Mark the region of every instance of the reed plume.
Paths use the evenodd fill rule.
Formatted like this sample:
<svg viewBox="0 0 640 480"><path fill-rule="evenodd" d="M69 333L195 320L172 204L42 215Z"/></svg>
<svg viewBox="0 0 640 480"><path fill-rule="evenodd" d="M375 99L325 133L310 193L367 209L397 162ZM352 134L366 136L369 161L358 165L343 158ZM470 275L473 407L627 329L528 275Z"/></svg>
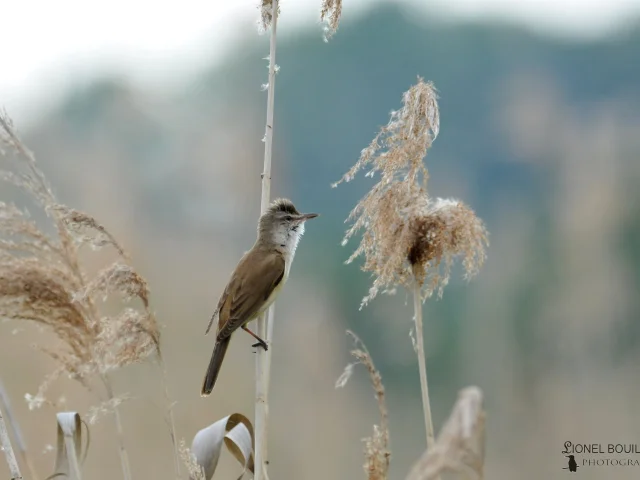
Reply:
<svg viewBox="0 0 640 480"><path fill-rule="evenodd" d="M322 0L320 19L324 24L324 34L323 38L326 43L335 34L338 28L342 12L342 0Z"/></svg>
<svg viewBox="0 0 640 480"><path fill-rule="evenodd" d="M160 331L149 301L149 288L144 278L136 272L120 244L95 218L59 203L34 157L17 135L10 119L5 115L0 115L0 180L16 186L29 196L43 211L55 229L55 234L50 234L30 217L26 210L11 203L0 202L0 317L18 321L29 321L47 327L59 340L53 348L40 348L57 362L58 367L44 379L35 395L25 395L31 409L46 403L45 393L49 385L63 374L94 390L94 380L102 385L106 394L104 405L113 409L120 445L120 456L125 479L130 478L129 461L124 445L122 422L109 376L113 371L155 355L160 361ZM86 271L80 259L81 250L86 244L95 249L110 247L116 255L116 261L93 276ZM113 295L119 296L123 302L138 301L138 307L127 306L115 314L104 314L101 308L102 303ZM173 417L170 411L173 438Z"/></svg>
<svg viewBox="0 0 640 480"><path fill-rule="evenodd" d="M364 445L365 462L363 468L369 480L387 480L391 454L389 450L389 437L388 412L386 404L385 391L380 373L376 368L368 350L362 341L351 331L346 332L353 339L354 347L350 353L357 360L347 365L343 373L336 382L336 388L343 388L350 378L356 365L361 364L367 369L375 393L380 415L380 425L374 425L372 435L363 439Z"/></svg>
<svg viewBox="0 0 640 480"><path fill-rule="evenodd" d="M433 84L418 77L418 82L403 94L403 105L400 110L391 112L390 120L362 152L358 161L334 186L351 181L359 171L368 168L367 177L380 176L379 180L352 210L347 220L353 222L343 239L343 245L360 230L364 230L360 244L346 262L351 262L360 256L364 257L363 270L372 274L374 279L368 294L362 300L361 309L382 291L392 293L397 285L404 287L414 295L414 318L417 340L415 347L418 355L427 443L430 448L434 442L434 437L428 389L422 327L422 302L437 290L440 296L449 279L454 258L461 257L466 279L474 276L484 262L488 234L482 222L469 207L455 199L432 199L427 192L429 173L423 160L439 132L439 111L436 91Z"/></svg>

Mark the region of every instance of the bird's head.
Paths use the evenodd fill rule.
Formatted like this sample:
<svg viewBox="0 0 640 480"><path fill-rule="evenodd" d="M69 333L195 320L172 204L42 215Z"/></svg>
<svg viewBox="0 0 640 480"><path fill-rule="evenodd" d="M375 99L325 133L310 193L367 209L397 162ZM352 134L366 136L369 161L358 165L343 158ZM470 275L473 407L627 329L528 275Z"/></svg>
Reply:
<svg viewBox="0 0 640 480"><path fill-rule="evenodd" d="M269 207L261 217L259 223L259 235L261 239L277 245L285 249L294 251L300 238L304 232L306 221L319 215L315 213L300 213L289 199L278 199L273 201Z"/></svg>

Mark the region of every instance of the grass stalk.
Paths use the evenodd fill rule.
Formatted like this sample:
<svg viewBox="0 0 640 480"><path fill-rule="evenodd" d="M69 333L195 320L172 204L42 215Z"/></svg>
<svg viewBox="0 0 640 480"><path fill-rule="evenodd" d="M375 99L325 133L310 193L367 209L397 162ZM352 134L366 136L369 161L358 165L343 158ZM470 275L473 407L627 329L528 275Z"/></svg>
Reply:
<svg viewBox="0 0 640 480"><path fill-rule="evenodd" d="M255 424L255 480L268 480L267 469L267 439L269 410L268 405L268 391L270 375L270 366L271 350L258 349L256 357ZM278 13L278 0L273 0L271 4L271 11L272 15L271 24L267 102L267 114L264 139L265 143L264 163L262 179L261 212L264 213L268 207L270 202L273 127L276 66L276 40ZM257 320L258 335L265 339L268 345L271 346L273 329L274 305L271 305L267 313Z"/></svg>
<svg viewBox="0 0 640 480"><path fill-rule="evenodd" d="M421 284L416 280L413 292L414 302L414 318L416 330L416 349L418 358L421 388L425 424L427 443L427 449L430 450L435 443L434 431L433 427L428 388L426 364L426 359L424 347L422 308L421 291Z"/></svg>
<svg viewBox="0 0 640 480"><path fill-rule="evenodd" d="M21 480L22 478L17 460L10 441L9 435L2 412L0 409L0 445L5 453L5 455L9 468L11 476L11 480Z"/></svg>
<svg viewBox="0 0 640 480"><path fill-rule="evenodd" d="M0 381L0 410L4 410L6 418L6 422L12 430L14 439L17 445L17 449L24 465L26 465L29 475L32 480L38 480L38 477L31 459L28 453L26 443L16 416L14 415L10 400L8 395L1 380Z"/></svg>
<svg viewBox="0 0 640 480"><path fill-rule="evenodd" d="M124 443L124 433L122 421L119 409L117 405L113 402L114 419L115 419L116 431L119 447L119 452L124 480L131 480L131 474L129 458ZM111 384L108 376L103 375L102 378L107 393L108 399L111 403L115 398Z"/></svg>
<svg viewBox="0 0 640 480"><path fill-rule="evenodd" d="M176 479L181 479L180 459L180 455L178 442L176 434L175 421L173 410L173 404L170 399L167 377L166 367L163 358L158 351L158 359L162 373L162 380L166 406L167 404L167 412L172 443L174 451L174 466Z"/></svg>

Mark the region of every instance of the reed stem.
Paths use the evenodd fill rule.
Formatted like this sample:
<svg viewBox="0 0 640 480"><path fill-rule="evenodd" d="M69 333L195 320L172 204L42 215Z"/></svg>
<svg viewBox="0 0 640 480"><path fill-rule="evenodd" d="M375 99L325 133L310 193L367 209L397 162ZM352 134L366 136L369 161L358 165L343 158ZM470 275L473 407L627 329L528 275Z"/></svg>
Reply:
<svg viewBox="0 0 640 480"><path fill-rule="evenodd" d="M128 453L126 450L124 442L124 432L120 412L118 406L114 404L113 406L116 430L119 446L119 452L124 480L131 480L130 461L129 463ZM103 374L102 378L107 394L109 401L113 401L115 397L113 391L109 378Z"/></svg>
<svg viewBox="0 0 640 480"><path fill-rule="evenodd" d="M255 480L268 480L267 467L268 462L267 451L268 418L269 414L268 395L271 359L271 350L266 351L258 348L256 359L255 425ZM262 178L261 213L265 212L270 203L273 127L276 66L276 38L278 14L278 0L273 0L271 6L272 17L271 24L268 84L267 114L264 139L265 143L264 164ZM271 347L272 341L274 305L271 305L266 314L260 317L257 321L258 335L266 340L267 344Z"/></svg>
<svg viewBox="0 0 640 480"><path fill-rule="evenodd" d="M28 474L32 480L39 480L31 458L28 453L25 439L17 419L13 412L10 399L1 380L0 381L0 410L4 410L6 418L6 422L13 432L13 437L17 446L17 450L22 460L23 464L27 466Z"/></svg>
<svg viewBox="0 0 640 480"><path fill-rule="evenodd" d="M181 479L180 458L179 449L177 440L175 422L173 410L173 405L170 399L168 385L166 367L163 358L158 350L158 359L162 373L162 380L164 391L165 400L168 411L167 410L171 438L174 451L174 467L177 480Z"/></svg>
<svg viewBox="0 0 640 480"><path fill-rule="evenodd" d="M22 478L17 460L10 441L9 434L1 410L0 411L0 443L1 449L5 452L5 456L8 464L11 476L11 480L21 480Z"/></svg>
<svg viewBox="0 0 640 480"><path fill-rule="evenodd" d="M414 302L414 318L416 330L416 347L418 359L423 407L427 442L427 448L429 451L435 442L428 388L426 362L424 347L422 308L421 290L421 286L416 280L413 292Z"/></svg>

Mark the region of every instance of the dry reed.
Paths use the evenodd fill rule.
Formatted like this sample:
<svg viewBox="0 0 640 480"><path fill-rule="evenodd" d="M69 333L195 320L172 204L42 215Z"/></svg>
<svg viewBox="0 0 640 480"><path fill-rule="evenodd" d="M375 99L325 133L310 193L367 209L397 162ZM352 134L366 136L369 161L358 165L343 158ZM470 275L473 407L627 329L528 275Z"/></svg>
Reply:
<svg viewBox="0 0 640 480"><path fill-rule="evenodd" d="M262 87L267 91L267 110L264 140L265 146L263 169L262 175L261 214L269 207L271 196L271 173L274 118L275 79L279 68L276 63L277 27L280 8L278 0L261 0L259 6L260 12L259 27L260 31L270 30L270 42L268 83ZM255 461L256 467L255 476L256 480L268 479L267 471L268 457L267 439L268 419L268 395L270 379L272 350L258 349L256 360L255 428ZM342 9L342 0L323 0L321 11L321 20L325 21L327 25L325 29L325 40L334 33L338 26ZM272 304L266 313L257 320L257 335L271 345L273 337L273 329L275 304Z"/></svg>
<svg viewBox="0 0 640 480"><path fill-rule="evenodd" d="M431 199L427 193L428 170L423 161L439 132L440 125L436 90L433 84L418 77L418 82L403 94L403 105L400 110L391 112L391 118L362 152L358 161L334 186L352 180L359 171L368 167L367 177L380 176L379 180L352 210L347 220L353 222L343 239L343 245L360 230L364 230L360 244L346 262L351 262L360 256L364 257L363 271L372 273L374 280L367 296L362 300L361 309L382 291L392 293L396 286L403 286L414 295L414 319L417 337L415 346L418 358L426 434L428 448L434 444L434 432L429 398L423 334L422 302L437 290L440 296L449 279L453 260L462 256L466 279L477 273L485 258L485 248L488 243L486 228L470 208L456 200Z"/></svg>
<svg viewBox="0 0 640 480"><path fill-rule="evenodd" d="M37 474L31 457L28 452L26 441L18 420L13 411L12 405L9 396L4 387L2 380L0 378L0 411L5 411L6 422L9 426L13 434L13 435L21 461L27 466L28 473L31 480L38 480L39 478Z"/></svg>
<svg viewBox="0 0 640 480"><path fill-rule="evenodd" d="M321 11L320 17L324 24L324 41L327 42L336 32L338 28L342 12L342 0L322 0Z"/></svg>
<svg viewBox="0 0 640 480"><path fill-rule="evenodd" d="M467 387L459 392L457 400L434 445L426 451L410 470L406 480L437 480L442 473L460 473L473 480L482 480L484 476L485 432L485 416L482 391L477 387ZM352 337L355 347L350 353L357 360L347 365L344 371L336 381L336 388L343 388L352 376L355 365L362 364L367 368L376 396L380 417L380 425L373 425L373 435L363 439L364 445L365 462L363 468L369 480L387 480L390 461L388 413L386 405L385 392L381 377L364 343L351 331L346 332Z"/></svg>
<svg viewBox="0 0 640 480"><path fill-rule="evenodd" d="M110 406L116 423L123 474L126 480L131 476L120 414L110 380L110 374L119 368L142 361L153 355L158 359L165 376L165 370L160 353L160 331L149 301L149 291L146 281L131 266L123 249L111 234L95 218L59 203L33 155L19 138L9 118L3 114L0 118L0 179L22 190L42 209L55 228L55 235L48 234L22 209L13 204L0 202L0 317L18 321L30 321L45 326L56 335L58 342L53 348L42 349L58 363L58 368L44 379L35 395L26 394L31 409L44 405L46 390L57 377L66 375L93 390L95 380L103 386L106 396L103 406ZM117 258L113 264L92 276L83 267L79 254L84 244L96 249L111 247ZM126 307L114 315L103 314L99 305L113 295L118 295L124 303L135 299L139 301L139 308ZM171 437L175 439L173 415L170 409ZM179 475L177 448L174 440L176 475Z"/></svg>
<svg viewBox="0 0 640 480"><path fill-rule="evenodd" d="M388 412L385 397L385 391L380 374L374 364L372 358L363 342L351 331L347 331L348 335L352 337L355 347L350 353L357 361L347 365L343 373L336 382L336 388L344 387L351 376L356 365L361 364L367 368L376 396L380 417L380 425L374 425L372 435L363 439L364 445L365 462L363 468L369 480L386 480L390 462Z"/></svg>
<svg viewBox="0 0 640 480"><path fill-rule="evenodd" d="M262 174L261 213L265 212L270 205L271 191L271 172L274 111L275 80L277 71L276 58L278 16L280 12L278 0L261 0L261 25L263 29L271 28L270 40L269 69L267 91L267 111L264 140L265 145L264 158L264 165ZM267 469L268 459L267 433L268 429L268 395L270 376L271 356L272 350L266 350L258 348L256 358L255 421L255 469L254 476L256 480L263 480L268 479ZM275 304L272 304L264 315L257 319L257 335L266 341L269 347L272 343Z"/></svg>
<svg viewBox="0 0 640 480"><path fill-rule="evenodd" d="M19 466L11 443L8 430L1 410L0 411L0 449L4 452L11 476L11 480L20 480L23 478L20 472Z"/></svg>
<svg viewBox="0 0 640 480"><path fill-rule="evenodd" d="M457 401L449 418L444 425L435 445L425 453L416 463L405 480L435 480L440 474L449 472L462 474L467 478L475 480L482 480L484 476L485 432L485 413L483 407L483 393L478 387L467 387L459 392Z"/></svg>
<svg viewBox="0 0 640 480"><path fill-rule="evenodd" d="M189 475L189 480L206 480L204 469L198 462L195 455L187 445L183 438L179 443L179 450L180 456L183 462L187 468L187 472Z"/></svg>

